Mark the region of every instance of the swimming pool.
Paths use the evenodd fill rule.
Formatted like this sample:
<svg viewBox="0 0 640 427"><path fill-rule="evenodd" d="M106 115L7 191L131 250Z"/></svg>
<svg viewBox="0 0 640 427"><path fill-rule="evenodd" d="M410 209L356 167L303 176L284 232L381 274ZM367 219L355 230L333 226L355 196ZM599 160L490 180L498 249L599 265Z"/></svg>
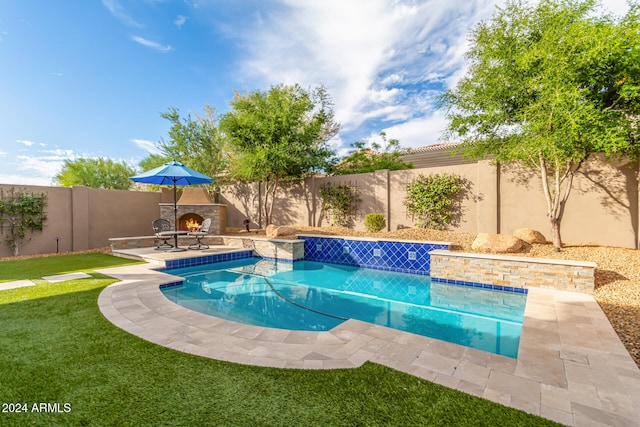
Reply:
<svg viewBox="0 0 640 427"><path fill-rule="evenodd" d="M311 261L283 262L258 258L243 259L172 270L166 272L186 278L182 285L162 288L167 299L186 308L225 319L253 325L294 330L326 331L351 318L442 340L514 358L517 354L526 300L525 294L433 283L428 276L384 271Z"/></svg>

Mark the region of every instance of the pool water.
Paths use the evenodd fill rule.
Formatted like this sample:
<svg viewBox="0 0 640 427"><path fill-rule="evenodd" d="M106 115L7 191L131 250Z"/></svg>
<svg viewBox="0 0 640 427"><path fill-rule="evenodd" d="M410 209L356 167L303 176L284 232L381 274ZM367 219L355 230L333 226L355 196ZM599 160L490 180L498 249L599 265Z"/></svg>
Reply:
<svg viewBox="0 0 640 427"><path fill-rule="evenodd" d="M166 272L186 278L182 285L161 289L168 299L186 308L225 319L253 325L294 330L327 331L350 318L442 340L514 358L517 354L526 300L526 294L451 285L431 282L429 276L400 273L309 261L279 262L257 258L237 260L172 270Z"/></svg>

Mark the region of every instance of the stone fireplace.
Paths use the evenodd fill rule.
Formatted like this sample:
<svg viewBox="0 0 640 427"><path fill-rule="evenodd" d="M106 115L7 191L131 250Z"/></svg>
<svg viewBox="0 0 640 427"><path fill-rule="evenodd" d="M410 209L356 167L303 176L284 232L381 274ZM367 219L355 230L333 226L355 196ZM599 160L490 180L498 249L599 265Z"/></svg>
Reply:
<svg viewBox="0 0 640 427"><path fill-rule="evenodd" d="M177 203L178 230L188 231L187 223L190 221L201 224L204 219L210 218L212 221L209 233L215 235L220 235L226 233L226 205L212 203L205 189L201 187L184 187L181 195ZM174 226L174 207L173 202L161 202L160 209L161 218L166 219L171 223L172 229Z"/></svg>

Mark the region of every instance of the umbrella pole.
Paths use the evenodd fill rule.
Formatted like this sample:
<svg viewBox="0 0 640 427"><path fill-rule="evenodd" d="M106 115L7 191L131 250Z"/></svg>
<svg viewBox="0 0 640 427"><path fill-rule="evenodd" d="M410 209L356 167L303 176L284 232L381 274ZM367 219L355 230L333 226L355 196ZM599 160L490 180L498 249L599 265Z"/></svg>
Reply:
<svg viewBox="0 0 640 427"><path fill-rule="evenodd" d="M174 238L174 244L175 242L174 248L178 250L178 237L177 230L178 232L177 211L177 196L176 183L174 178L173 188L174 198L174 233L175 231Z"/></svg>

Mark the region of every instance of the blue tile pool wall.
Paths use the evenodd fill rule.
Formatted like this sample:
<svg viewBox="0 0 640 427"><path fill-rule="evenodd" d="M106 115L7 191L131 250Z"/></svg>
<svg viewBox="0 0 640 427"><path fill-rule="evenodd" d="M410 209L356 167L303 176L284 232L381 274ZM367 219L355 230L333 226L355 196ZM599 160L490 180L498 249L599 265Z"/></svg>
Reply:
<svg viewBox="0 0 640 427"><path fill-rule="evenodd" d="M306 260L356 266L382 270L416 274L428 275L430 270L430 261L429 252L438 249L448 250L448 244L384 241L358 240L339 238L331 238L304 236L300 235L298 238L305 241L304 255Z"/></svg>
<svg viewBox="0 0 640 427"><path fill-rule="evenodd" d="M241 251L229 253L217 254L184 259L170 260L166 260L166 269L168 270L189 267L219 262L229 261L253 257L253 250L248 250L244 251Z"/></svg>

